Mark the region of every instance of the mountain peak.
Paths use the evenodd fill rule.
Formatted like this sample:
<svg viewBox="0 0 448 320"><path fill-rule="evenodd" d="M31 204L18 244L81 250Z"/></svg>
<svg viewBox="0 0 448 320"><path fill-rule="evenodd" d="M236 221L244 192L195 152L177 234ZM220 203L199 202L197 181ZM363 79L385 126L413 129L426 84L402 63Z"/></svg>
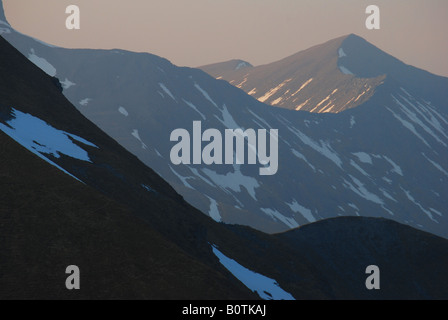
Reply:
<svg viewBox="0 0 448 320"><path fill-rule="evenodd" d="M366 42L366 40L360 36L356 35L358 34L350 33L352 34L349 34L344 37L346 41L347 40L356 41L361 41Z"/></svg>
<svg viewBox="0 0 448 320"><path fill-rule="evenodd" d="M271 105L288 109L321 113L327 112L338 113L361 105L369 100L386 78L400 84L404 88L427 100L440 105L446 105L446 94L440 94L447 91L448 79L435 76L427 72L408 65L397 59L356 34L351 33L333 39L305 50L296 53L281 60L265 65L249 68L245 68L241 71L234 70L237 62L216 64L212 67L208 66L200 68L204 71L217 78L226 80L231 84L241 89L261 102ZM437 88L430 84L437 83Z"/></svg>
<svg viewBox="0 0 448 320"><path fill-rule="evenodd" d="M6 18L4 11L3 5L3 1L1 0L0 1L0 22L4 22L9 24Z"/></svg>
<svg viewBox="0 0 448 320"><path fill-rule="evenodd" d="M199 68L208 73L216 78L220 79L222 78L226 78L227 74L239 71L243 69L249 68L253 68L253 65L246 61L238 59L234 59L232 60L226 61L218 63L211 64L199 67Z"/></svg>

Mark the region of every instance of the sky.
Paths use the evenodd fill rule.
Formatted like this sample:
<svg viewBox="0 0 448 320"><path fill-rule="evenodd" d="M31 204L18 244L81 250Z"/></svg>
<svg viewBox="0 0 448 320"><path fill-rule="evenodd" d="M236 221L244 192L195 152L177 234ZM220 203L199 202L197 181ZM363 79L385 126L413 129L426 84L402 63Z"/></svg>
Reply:
<svg viewBox="0 0 448 320"><path fill-rule="evenodd" d="M448 76L448 42L445 37L448 27L448 0L126 0L3 0L6 16L11 25L19 31L55 45L70 48L96 48L111 49L116 48L140 52L148 52L167 58L176 65L194 67L234 59L243 59L255 65L265 64L279 60L297 52L346 34L355 33L404 62L440 75ZM68 30L65 26L67 5L78 5L81 13L81 30ZM365 25L367 5L376 4L380 9L380 30L368 30Z"/></svg>

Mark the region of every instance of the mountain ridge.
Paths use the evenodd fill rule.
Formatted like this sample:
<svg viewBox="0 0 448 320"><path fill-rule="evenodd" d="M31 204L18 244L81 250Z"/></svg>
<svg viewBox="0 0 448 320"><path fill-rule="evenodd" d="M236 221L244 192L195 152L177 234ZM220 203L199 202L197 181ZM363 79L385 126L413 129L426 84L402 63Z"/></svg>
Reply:
<svg viewBox="0 0 448 320"><path fill-rule="evenodd" d="M9 24L7 21L4 10L3 6L3 2L1 0L0 3L0 21L2 21Z"/></svg>
<svg viewBox="0 0 448 320"><path fill-rule="evenodd" d="M439 105L444 104L448 98L443 89L448 87L448 79L408 65L386 53L355 34L349 34L328 41L291 55L278 61L266 64L242 71L227 72L222 78L261 101L270 105L290 109L321 113L328 112L336 113L359 106L372 97L376 88L387 77L394 78L404 86L410 88L429 101ZM219 64L200 67L205 71L209 71L212 76L220 78ZM322 102L327 95L333 103ZM428 81L434 85L421 86ZM332 79L322 78L322 74Z"/></svg>

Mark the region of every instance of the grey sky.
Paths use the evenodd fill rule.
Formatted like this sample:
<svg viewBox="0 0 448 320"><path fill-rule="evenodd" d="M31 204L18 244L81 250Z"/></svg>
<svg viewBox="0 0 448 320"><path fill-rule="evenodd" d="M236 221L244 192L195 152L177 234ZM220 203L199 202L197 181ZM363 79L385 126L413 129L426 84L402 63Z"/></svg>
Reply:
<svg viewBox="0 0 448 320"><path fill-rule="evenodd" d="M245 59L255 65L272 62L314 45L345 34L355 33L403 61L437 74L448 76L448 42L445 37L448 27L448 1L444 0L212 0L35 0L3 0L8 21L18 30L50 43L71 48L120 48L135 51L151 52L166 58L180 66L195 66L237 58ZM70 31L65 28L65 7L71 4L77 4L81 10L81 31ZM365 28L365 8L372 3L381 8L381 30L370 31Z"/></svg>

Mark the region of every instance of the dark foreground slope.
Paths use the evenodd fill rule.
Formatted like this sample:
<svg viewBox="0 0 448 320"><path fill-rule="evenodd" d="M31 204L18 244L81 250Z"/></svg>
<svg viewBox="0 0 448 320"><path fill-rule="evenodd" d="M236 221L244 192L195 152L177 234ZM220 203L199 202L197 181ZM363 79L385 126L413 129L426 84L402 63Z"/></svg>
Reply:
<svg viewBox="0 0 448 320"><path fill-rule="evenodd" d="M307 252L306 259L316 267L316 271L328 278L328 292L333 298L344 297L355 299L361 297L395 299L400 299L405 297L409 299L434 299L448 296L447 276L444 270L448 265L448 244L446 240L424 232L420 232L416 230L386 219L343 217L323 221L305 226L297 230L277 235L281 240L285 241L298 252ZM364 272L369 265L375 265L380 268L381 278L381 290L367 292L364 284L367 276Z"/></svg>
<svg viewBox="0 0 448 320"><path fill-rule="evenodd" d="M185 253L131 213L129 209L66 175L28 152L0 131L0 191L0 299L206 299L251 298L251 293L232 285L227 278ZM65 286L65 281L68 276L65 272L68 265L78 265L81 271L81 291L68 291Z"/></svg>

